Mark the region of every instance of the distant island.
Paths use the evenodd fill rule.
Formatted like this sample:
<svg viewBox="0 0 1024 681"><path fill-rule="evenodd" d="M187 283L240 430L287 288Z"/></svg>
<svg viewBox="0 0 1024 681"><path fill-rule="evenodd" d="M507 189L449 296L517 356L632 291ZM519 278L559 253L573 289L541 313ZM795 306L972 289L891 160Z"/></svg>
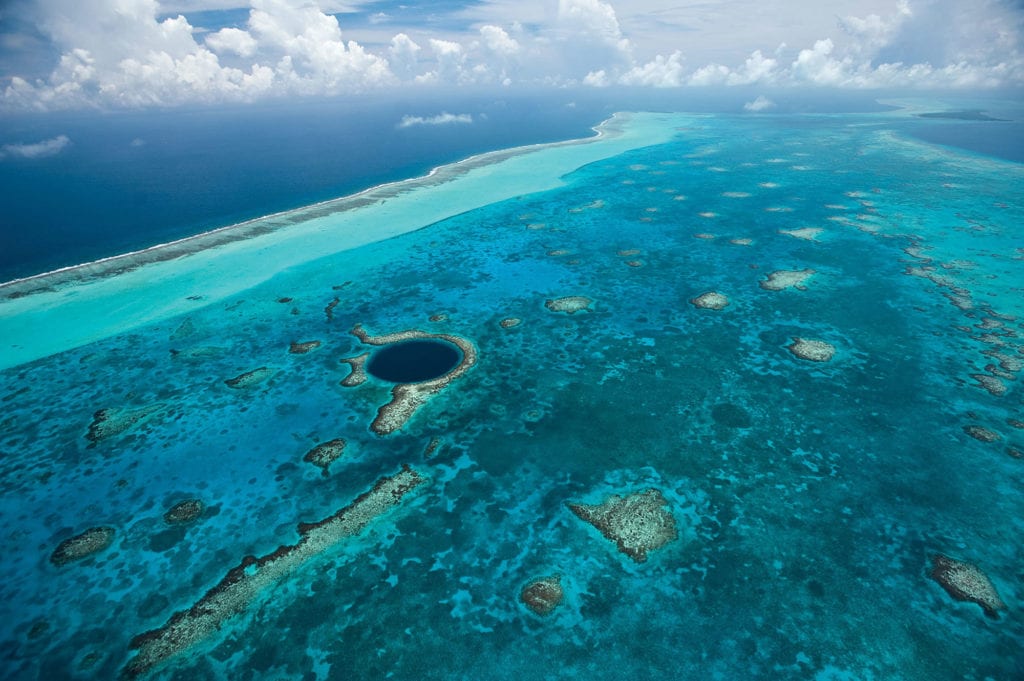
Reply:
<svg viewBox="0 0 1024 681"><path fill-rule="evenodd" d="M936 112L916 114L920 118L947 119L981 121L999 121L1006 122L1007 119L1001 119L990 116L984 113L980 110L965 110L961 111Z"/></svg>

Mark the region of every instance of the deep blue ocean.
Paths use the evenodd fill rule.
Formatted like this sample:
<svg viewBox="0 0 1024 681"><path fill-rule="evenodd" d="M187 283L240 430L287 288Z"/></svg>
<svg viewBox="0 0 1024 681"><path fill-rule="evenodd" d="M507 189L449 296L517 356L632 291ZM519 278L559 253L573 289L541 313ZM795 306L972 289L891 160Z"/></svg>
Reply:
<svg viewBox="0 0 1024 681"><path fill-rule="evenodd" d="M637 91L606 95L589 91L533 94L488 93L281 103L256 106L110 113L82 112L7 117L0 128L0 144L27 144L66 135L71 143L56 157L26 159L9 156L0 161L0 282L136 250L239 222L341 196L379 184L420 175L437 166L490 150L589 136L592 127L617 110L736 112L752 94L741 92L707 94ZM931 142L951 145L1024 161L1024 123L1017 121L994 123L945 120L914 127L912 134ZM779 113L847 112L885 110L870 97L837 94L826 96L788 93L776 96ZM443 112L472 115L473 123L399 128L404 116L432 117Z"/></svg>
<svg viewBox="0 0 1024 681"><path fill-rule="evenodd" d="M609 113L603 105L566 106L575 100L567 96L556 103L535 98L498 99L460 98L450 100L301 103L191 111L61 114L7 122L0 144L24 144L66 135L72 142L59 156L33 159L7 158L0 162L0 282L135 250L230 224L356 192L372 186L422 174L436 166L494 149L586 136ZM432 117L443 112L472 115L472 124L399 126L404 116Z"/></svg>

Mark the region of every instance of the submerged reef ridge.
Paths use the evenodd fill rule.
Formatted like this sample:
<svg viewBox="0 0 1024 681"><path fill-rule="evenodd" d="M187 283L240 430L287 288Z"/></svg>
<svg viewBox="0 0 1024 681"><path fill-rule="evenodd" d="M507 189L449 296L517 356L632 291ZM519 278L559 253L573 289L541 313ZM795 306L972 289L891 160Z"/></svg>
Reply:
<svg viewBox="0 0 1024 681"><path fill-rule="evenodd" d="M698 308L716 310L721 310L730 304L729 298L719 292L711 291L702 294L690 300L691 304Z"/></svg>
<svg viewBox="0 0 1024 681"><path fill-rule="evenodd" d="M89 426L86 436L87 440L94 446L107 439L127 431L143 422L160 409L161 405L157 404L134 409L126 408L110 408L98 410L94 414L92 422Z"/></svg>
<svg viewBox="0 0 1024 681"><path fill-rule="evenodd" d="M625 496L612 495L599 505L590 505L579 503L568 503L568 507L576 516L598 529L604 537L614 542L620 551L638 563L647 561L647 554L677 539L678 534L674 515L667 509L668 503L660 491L653 488Z"/></svg>
<svg viewBox="0 0 1024 681"><path fill-rule="evenodd" d="M545 302L545 307L552 312L566 313L571 315L581 311L588 311L593 302L593 300L585 296L574 295L554 299L550 299Z"/></svg>
<svg viewBox="0 0 1024 681"><path fill-rule="evenodd" d="M1006 605L1002 600L988 576L980 568L973 564L956 560L937 553L933 558L933 564L929 576L938 583L956 600L978 604L989 618L998 619L1000 610L1006 609Z"/></svg>
<svg viewBox="0 0 1024 681"><path fill-rule="evenodd" d="M193 522L201 516L205 509L205 506L201 500L192 498L177 503L166 512L163 517L168 524L185 524Z"/></svg>
<svg viewBox="0 0 1024 681"><path fill-rule="evenodd" d="M775 291L780 291L789 288L793 288L799 290L806 290L805 281L817 272L812 269L808 268L803 270L779 270L772 272L767 275L767 279L760 282L760 287L766 290Z"/></svg>
<svg viewBox="0 0 1024 681"><path fill-rule="evenodd" d="M529 610L538 615L543 616L549 615L562 603L564 596L560 575L552 575L531 580L528 584L524 586L520 594L520 600Z"/></svg>
<svg viewBox="0 0 1024 681"><path fill-rule="evenodd" d="M344 438L337 438L329 441L318 444L306 453L303 457L304 461L320 468L323 476L326 477L329 475L329 468L332 463L342 456L345 450L347 443Z"/></svg>
<svg viewBox="0 0 1024 681"><path fill-rule="evenodd" d="M54 565L61 566L78 561L104 550L111 545L116 533L113 527L100 526L90 528L79 534L67 539L60 543L50 556L50 560Z"/></svg>
<svg viewBox="0 0 1024 681"><path fill-rule="evenodd" d="M816 362L828 362L834 357L836 350L834 346L824 341L794 337L792 343L787 347L793 355L801 359Z"/></svg>
<svg viewBox="0 0 1024 681"><path fill-rule="evenodd" d="M300 537L298 543L280 547L272 553L261 557L247 556L188 610L176 612L163 627L135 636L130 646L139 652L124 666L123 675L132 678L142 675L170 658L180 654L216 634L229 619L245 611L262 592L302 565L359 533L374 520L402 502L407 495L427 480L406 465L397 474L380 478L372 488L332 515L318 522L298 525Z"/></svg>
<svg viewBox="0 0 1024 681"><path fill-rule="evenodd" d="M247 371L223 382L229 387L235 389L244 389L256 386L269 378L275 371L267 367L260 367L253 370Z"/></svg>

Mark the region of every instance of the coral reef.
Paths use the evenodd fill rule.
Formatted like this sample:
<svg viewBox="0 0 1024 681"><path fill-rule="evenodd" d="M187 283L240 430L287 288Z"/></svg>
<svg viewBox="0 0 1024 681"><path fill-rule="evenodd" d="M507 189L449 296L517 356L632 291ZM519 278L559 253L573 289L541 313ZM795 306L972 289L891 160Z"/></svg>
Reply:
<svg viewBox="0 0 1024 681"><path fill-rule="evenodd" d="M728 298L724 295L714 291L710 291L702 294L688 301L696 307L704 309L721 310L728 306L730 302Z"/></svg>
<svg viewBox="0 0 1024 681"><path fill-rule="evenodd" d="M94 413L92 421L88 428L86 437L92 447L109 438L120 434L141 423L163 407L159 403L135 409L123 408L113 408L101 409Z"/></svg>
<svg viewBox="0 0 1024 681"><path fill-rule="evenodd" d="M169 524L185 524L193 522L201 516L205 509L205 505L198 499L192 498L181 501L170 508L163 516L164 520Z"/></svg>
<svg viewBox="0 0 1024 681"><path fill-rule="evenodd" d="M499 323L502 328L507 329L515 327L521 324L522 320L520 318L512 317L502 319Z"/></svg>
<svg viewBox="0 0 1024 681"><path fill-rule="evenodd" d="M327 305L324 309L326 320L329 322L333 320L334 316L334 311L340 302L340 298L334 297Z"/></svg>
<svg viewBox="0 0 1024 681"><path fill-rule="evenodd" d="M292 354L305 354L317 348L321 345L321 341L317 340L311 340L313 341L295 342L290 343L289 352Z"/></svg>
<svg viewBox="0 0 1024 681"><path fill-rule="evenodd" d="M545 307L553 312L560 312L568 314L575 314L576 312L588 310L593 302L593 300L584 296L568 296L555 299L550 299L545 302Z"/></svg>
<svg viewBox="0 0 1024 681"><path fill-rule="evenodd" d="M334 514L316 523L298 525L299 538L297 543L281 547L262 557L247 556L189 609L176 612L162 627L136 636L130 644L137 654L129 660L123 670L123 676L134 679L219 632L228 620L245 611L259 595L304 564L365 529L371 522L402 502L404 497L427 480L412 469L405 465L396 475L383 477L368 491Z"/></svg>
<svg viewBox="0 0 1024 681"><path fill-rule="evenodd" d="M351 370L349 375L341 381L341 385L345 387L354 387L363 384L367 379L367 375L365 371L365 365L370 355L368 351L350 358L344 358L339 361L349 365Z"/></svg>
<svg viewBox="0 0 1024 681"><path fill-rule="evenodd" d="M792 354L800 359L817 362L826 362L832 359L836 351L834 346L824 341L793 337L793 342L787 347Z"/></svg>
<svg viewBox="0 0 1024 681"><path fill-rule="evenodd" d="M987 616L998 620L998 611L1007 608L988 576L974 564L959 561L937 553L933 558L933 565L929 577L939 583L955 600L975 603L981 606Z"/></svg>
<svg viewBox="0 0 1024 681"><path fill-rule="evenodd" d="M1007 386L1003 381L996 377L988 374L971 374L970 377L976 381L977 386L984 389L994 396L998 397L1004 395L1008 390Z"/></svg>
<svg viewBox="0 0 1024 681"><path fill-rule="evenodd" d="M802 270L779 270L769 273L766 280L759 282L761 288L773 291L780 291L789 288L794 288L798 290L806 290L804 283L807 279L817 272L810 268Z"/></svg>
<svg viewBox="0 0 1024 681"><path fill-rule="evenodd" d="M273 369L266 367L259 368L245 372L233 378L224 380L225 384L234 389L243 389L255 386L261 383L270 377L273 373Z"/></svg>
<svg viewBox="0 0 1024 681"><path fill-rule="evenodd" d="M344 438L338 438L318 444L303 456L304 461L320 468L323 476L326 477L329 475L329 466L336 460L341 457L346 447L347 443Z"/></svg>
<svg viewBox="0 0 1024 681"><path fill-rule="evenodd" d="M817 236L825 230L818 227L805 227L805 228L786 230L779 230L780 234L788 235L801 240L815 241Z"/></svg>
<svg viewBox="0 0 1024 681"><path fill-rule="evenodd" d="M564 598L560 575L553 575L534 579L524 586L520 593L520 600L529 610L538 615L543 616L549 615L556 608L560 605Z"/></svg>
<svg viewBox="0 0 1024 681"><path fill-rule="evenodd" d="M435 436L431 438L424 450L423 456L424 460L429 460L435 456L442 442L440 438Z"/></svg>
<svg viewBox="0 0 1024 681"><path fill-rule="evenodd" d="M991 443L1001 439L1000 434L988 428L974 424L963 426L963 431L969 436L982 442Z"/></svg>
<svg viewBox="0 0 1024 681"><path fill-rule="evenodd" d="M442 376L421 382L396 384L391 390L392 400L379 408L377 415L371 425L372 431L382 436L389 434L403 427L419 407L453 381L462 376L476 363L477 355L476 347L468 340L458 336L447 334L434 334L418 330L410 330L378 336L371 336L359 324L351 332L364 344L379 346L417 339L436 339L446 341L455 345L462 351L462 359L456 367Z"/></svg>
<svg viewBox="0 0 1024 681"><path fill-rule="evenodd" d="M61 566L80 560L99 552L109 547L113 541L115 534L114 528L105 526L99 526L90 528L79 534L67 539L60 543L50 556L50 560L54 565Z"/></svg>
<svg viewBox="0 0 1024 681"><path fill-rule="evenodd" d="M638 563L645 562L649 552L657 549L678 538L675 518L667 508L668 504L660 490L653 488L626 496L612 495L599 505L590 505L578 503L567 503L568 508L578 517L598 529L604 537L614 542L619 550Z"/></svg>

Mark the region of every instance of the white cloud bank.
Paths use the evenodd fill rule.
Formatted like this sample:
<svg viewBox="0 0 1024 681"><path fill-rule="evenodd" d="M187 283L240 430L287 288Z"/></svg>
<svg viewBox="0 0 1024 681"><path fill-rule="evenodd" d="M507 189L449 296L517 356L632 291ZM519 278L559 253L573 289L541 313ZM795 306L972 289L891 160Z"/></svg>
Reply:
<svg viewBox="0 0 1024 681"><path fill-rule="evenodd" d="M775 102L762 95L760 95L752 101L745 103L743 107L745 111L758 112L768 110L775 107Z"/></svg>
<svg viewBox="0 0 1024 681"><path fill-rule="evenodd" d="M34 143L18 144L7 144L0 147L0 159L11 157L30 159L37 159L57 155L72 142L65 134L53 138Z"/></svg>
<svg viewBox="0 0 1024 681"><path fill-rule="evenodd" d="M407 115L403 117L397 127L400 128L407 128L417 126L433 126L457 124L468 124L473 123L473 117L469 114L454 114L443 112L441 114L431 117L426 117Z"/></svg>
<svg viewBox="0 0 1024 681"><path fill-rule="evenodd" d="M727 58L686 53L689 44L703 44L699 16L715 16L719 32L729 25L730 12L753 12L751 3L710 1L703 15L666 0L631 1L625 24L611 2L602 0L491 0L460 10L474 19L471 28L430 34L424 26L403 26L393 34L381 34L383 23L368 21L363 29L368 47L342 32L342 23L364 3L306 0L250 0L245 23L211 32L193 25L183 14L160 19L175 8L185 12L227 6L220 0L165 1L149 0L37 0L37 23L61 55L46 78L11 77L0 89L0 106L9 109L110 108L252 101L270 97L346 95L401 86L502 85L678 87L735 86L944 89L1024 86L1024 10L1013 0L982 0L965 10L958 0L893 0L886 11L840 17L808 41L803 25L795 47L770 43ZM757 8L778 20L765 35L776 36L812 8L788 3L774 8L760 3ZM848 0L820 0L829 6L858 7ZM738 45L759 39L747 30ZM890 0L872 0L872 9ZM623 26L637 27L630 36Z"/></svg>

